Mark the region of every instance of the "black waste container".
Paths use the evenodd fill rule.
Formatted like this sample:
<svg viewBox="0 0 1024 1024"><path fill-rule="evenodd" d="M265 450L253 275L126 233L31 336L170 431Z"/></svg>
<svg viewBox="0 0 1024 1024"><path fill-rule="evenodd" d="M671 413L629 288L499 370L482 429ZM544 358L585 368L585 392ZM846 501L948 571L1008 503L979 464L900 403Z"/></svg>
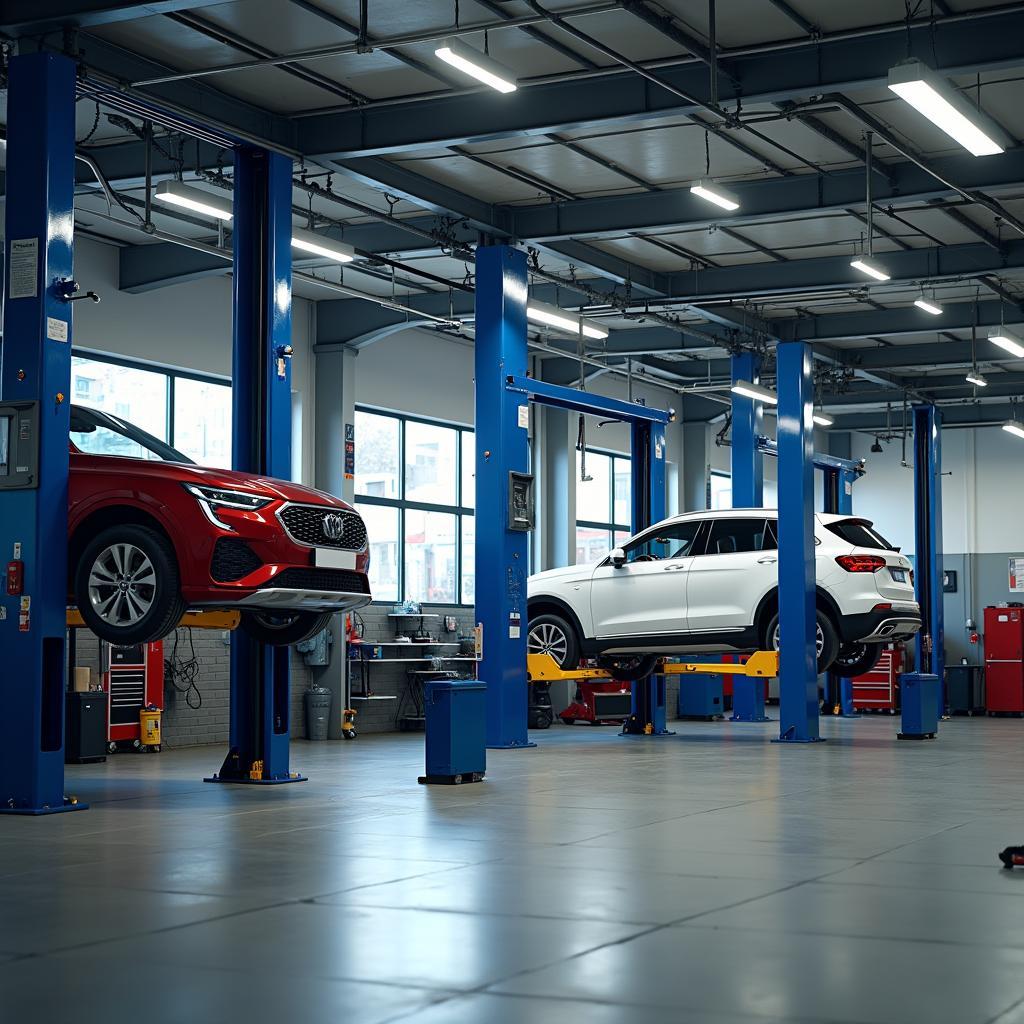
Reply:
<svg viewBox="0 0 1024 1024"><path fill-rule="evenodd" d="M65 763L93 763L106 761L107 705L108 695L103 691L67 692L65 702Z"/></svg>

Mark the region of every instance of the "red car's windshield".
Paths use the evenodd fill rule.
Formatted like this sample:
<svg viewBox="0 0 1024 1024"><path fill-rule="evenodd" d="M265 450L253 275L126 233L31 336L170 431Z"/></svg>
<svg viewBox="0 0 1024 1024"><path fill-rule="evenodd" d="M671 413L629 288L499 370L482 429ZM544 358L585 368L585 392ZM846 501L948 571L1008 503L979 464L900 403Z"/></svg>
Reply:
<svg viewBox="0 0 1024 1024"><path fill-rule="evenodd" d="M70 439L77 450L86 454L113 456L154 461L189 463L194 461L161 440L122 419L101 411L81 406L71 406Z"/></svg>

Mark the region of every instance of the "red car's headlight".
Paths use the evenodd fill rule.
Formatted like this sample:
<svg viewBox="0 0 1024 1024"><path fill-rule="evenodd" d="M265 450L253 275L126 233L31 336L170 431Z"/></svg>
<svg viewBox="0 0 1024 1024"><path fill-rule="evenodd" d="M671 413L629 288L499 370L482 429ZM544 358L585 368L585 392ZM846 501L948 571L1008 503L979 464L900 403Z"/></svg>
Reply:
<svg viewBox="0 0 1024 1024"><path fill-rule="evenodd" d="M247 492L189 484L183 484L186 490L196 498L206 518L214 525L227 531L234 532L232 527L217 516L217 509L230 509L248 511L256 511L276 500L272 497Z"/></svg>

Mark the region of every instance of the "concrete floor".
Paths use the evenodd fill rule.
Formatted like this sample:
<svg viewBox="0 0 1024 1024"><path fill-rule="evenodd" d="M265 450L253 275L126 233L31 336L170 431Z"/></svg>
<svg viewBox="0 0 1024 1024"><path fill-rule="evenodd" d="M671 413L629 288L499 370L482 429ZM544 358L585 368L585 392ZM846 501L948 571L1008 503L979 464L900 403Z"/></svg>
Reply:
<svg viewBox="0 0 1024 1024"><path fill-rule="evenodd" d="M487 783L459 788L420 788L421 736L362 737L353 744L294 744L293 764L311 777L308 783L264 789L201 784L222 753L217 747L118 757L104 765L69 769L69 790L92 802L90 811L38 819L0 818L0 1021L280 1022L342 1019L348 1024L576 1024L761 1024L805 1021L958 1024L1024 1022L1024 873L999 870L995 853L1009 842L1024 842L1024 721L956 719L935 743L896 743L897 718L823 722L828 744L792 748L768 743L777 726L676 723L677 737L623 740L611 729L554 727L533 751L491 752Z"/></svg>

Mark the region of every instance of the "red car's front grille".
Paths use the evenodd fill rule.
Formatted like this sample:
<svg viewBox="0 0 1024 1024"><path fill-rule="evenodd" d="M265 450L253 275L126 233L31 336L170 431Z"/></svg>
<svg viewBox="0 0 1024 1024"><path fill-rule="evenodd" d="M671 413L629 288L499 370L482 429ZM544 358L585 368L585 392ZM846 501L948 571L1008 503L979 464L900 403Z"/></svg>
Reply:
<svg viewBox="0 0 1024 1024"><path fill-rule="evenodd" d="M363 549L367 542L367 533L362 519L357 513L327 506L288 505L278 514L290 537L305 545L327 547L358 551Z"/></svg>
<svg viewBox="0 0 1024 1024"><path fill-rule="evenodd" d="M259 589L279 588L312 591L369 594L369 582L365 575L354 571L316 568L290 568L283 571L262 585Z"/></svg>

